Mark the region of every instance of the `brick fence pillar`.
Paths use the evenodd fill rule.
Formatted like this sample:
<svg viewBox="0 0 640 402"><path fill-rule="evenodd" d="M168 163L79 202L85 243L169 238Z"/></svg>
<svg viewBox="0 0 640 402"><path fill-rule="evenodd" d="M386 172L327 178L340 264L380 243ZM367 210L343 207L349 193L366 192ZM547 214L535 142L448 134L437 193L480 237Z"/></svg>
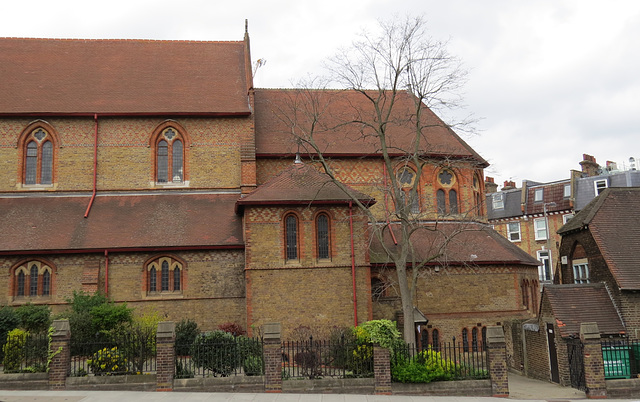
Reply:
<svg viewBox="0 0 640 402"><path fill-rule="evenodd" d="M52 324L53 332L51 338L49 353L52 356L49 364L48 381L49 389L57 390L66 388L66 379L70 371L70 336L71 336L69 320L54 320Z"/></svg>
<svg viewBox="0 0 640 402"><path fill-rule="evenodd" d="M494 397L502 397L507 398L509 395L507 358L506 346L504 332L503 328L499 326L491 326L487 328L487 340L486 338L490 381L491 379L492 393Z"/></svg>
<svg viewBox="0 0 640 402"><path fill-rule="evenodd" d="M264 325L264 334L263 338L264 342L263 355L264 353L265 377L265 392L272 393L282 393L282 356L281 333L281 327L280 323L268 323Z"/></svg>
<svg viewBox="0 0 640 402"><path fill-rule="evenodd" d="M374 345L373 350L373 359L374 369L375 387L374 392L378 395L392 395L391 382L390 357L390 353L389 349Z"/></svg>
<svg viewBox="0 0 640 402"><path fill-rule="evenodd" d="M173 391L173 381L175 370L175 322L160 322L157 327L156 340L156 391L163 392Z"/></svg>
<svg viewBox="0 0 640 402"><path fill-rule="evenodd" d="M601 339L597 323L581 323L580 332L580 338L583 344L583 355L586 391L586 396L591 399L599 399L606 398L606 386L604 372L604 365L601 346Z"/></svg>

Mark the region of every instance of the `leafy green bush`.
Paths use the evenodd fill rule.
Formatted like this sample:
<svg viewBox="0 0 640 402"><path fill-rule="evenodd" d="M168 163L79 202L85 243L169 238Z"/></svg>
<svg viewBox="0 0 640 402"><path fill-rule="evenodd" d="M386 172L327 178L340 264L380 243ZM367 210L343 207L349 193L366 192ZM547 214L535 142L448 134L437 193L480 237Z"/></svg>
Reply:
<svg viewBox="0 0 640 402"><path fill-rule="evenodd" d="M212 332L206 333L198 336L191 348L191 356L194 363L197 366L211 371L214 375L227 376L234 371L238 364L238 348L235 338L229 333L217 330Z"/></svg>
<svg viewBox="0 0 640 402"><path fill-rule="evenodd" d="M7 335L10 331L16 328L20 325L20 319L13 308L4 306L0 307L0 346L2 346L6 343ZM0 348L0 362L4 357L4 353L3 348Z"/></svg>
<svg viewBox="0 0 640 402"><path fill-rule="evenodd" d="M430 349L419 353L412 359L398 359L391 369L392 379L397 382L410 383L426 383L434 381L444 381L454 379L457 368L456 364L447 360L442 358L441 354Z"/></svg>
<svg viewBox="0 0 640 402"><path fill-rule="evenodd" d="M243 370L246 375L260 375L264 374L264 367L262 341L261 340L244 337L237 337L236 340L240 357L242 364Z"/></svg>
<svg viewBox="0 0 640 402"><path fill-rule="evenodd" d="M140 316L135 317L132 322L122 322L109 332L111 339L115 345L119 345L120 352L125 355L133 366L133 371L137 373L143 373L145 362L155 356L156 350L156 332L158 324L161 318L157 312L153 311Z"/></svg>
<svg viewBox="0 0 640 402"><path fill-rule="evenodd" d="M29 332L34 333L42 334L46 333L51 323L49 306L43 305L35 305L28 303L17 308L16 313L20 319L22 328Z"/></svg>
<svg viewBox="0 0 640 402"><path fill-rule="evenodd" d="M128 362L124 355L119 351L117 347L111 348L104 348L93 354L92 358L87 360L87 364L95 376L106 375L117 375L126 374L128 371Z"/></svg>
<svg viewBox="0 0 640 402"><path fill-rule="evenodd" d="M200 332L198 326L196 322L189 319L183 319L176 325L175 334L176 332L175 345L175 352L177 356L184 356L189 355L191 346Z"/></svg>
<svg viewBox="0 0 640 402"><path fill-rule="evenodd" d="M5 373L10 373L19 372L23 360L25 356L24 349L29 333L21 329L17 328L8 333L6 343L3 347L4 356L3 363Z"/></svg>
<svg viewBox="0 0 640 402"><path fill-rule="evenodd" d="M364 333L369 339L369 342L375 343L382 347L392 350L396 344L397 345L399 340L401 340L401 335L396 326L395 322L388 320L372 320L364 323L359 326Z"/></svg>

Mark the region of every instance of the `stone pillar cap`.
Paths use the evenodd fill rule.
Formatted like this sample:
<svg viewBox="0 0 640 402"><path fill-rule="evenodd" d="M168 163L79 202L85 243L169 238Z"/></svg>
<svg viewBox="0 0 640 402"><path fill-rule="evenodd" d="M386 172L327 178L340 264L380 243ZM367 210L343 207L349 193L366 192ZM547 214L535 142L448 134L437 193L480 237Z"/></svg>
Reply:
<svg viewBox="0 0 640 402"><path fill-rule="evenodd" d="M277 339L281 337L281 324L279 323L266 323L263 328L264 338L265 339Z"/></svg>
<svg viewBox="0 0 640 402"><path fill-rule="evenodd" d="M65 336L70 335L70 327L69 320L65 319L63 320L54 320L52 324L53 332L52 336Z"/></svg>
<svg viewBox="0 0 640 402"><path fill-rule="evenodd" d="M159 322L158 324L156 338L162 337L174 337L175 335L175 322L163 321L165 322Z"/></svg>
<svg viewBox="0 0 640 402"><path fill-rule="evenodd" d="M491 326L487 327L487 342L488 344L499 343L504 343L505 341L504 331L502 327L500 326Z"/></svg>

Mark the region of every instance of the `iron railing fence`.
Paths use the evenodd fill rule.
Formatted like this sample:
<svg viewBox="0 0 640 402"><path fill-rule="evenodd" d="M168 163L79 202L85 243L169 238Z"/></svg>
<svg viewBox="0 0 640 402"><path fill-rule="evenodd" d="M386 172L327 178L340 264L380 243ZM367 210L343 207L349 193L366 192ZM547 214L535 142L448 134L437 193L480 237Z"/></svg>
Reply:
<svg viewBox="0 0 640 402"><path fill-rule="evenodd" d="M345 342L344 337L339 340L315 340L311 336L308 340L300 341L282 341L282 373L283 379L302 378L307 378L311 379L328 377L341 378L373 377L373 346L368 344L361 345Z"/></svg>
<svg viewBox="0 0 640 402"><path fill-rule="evenodd" d="M436 346L426 345L422 348L417 348L412 344L405 344L401 347L396 347L391 357L391 365L401 364L407 361L417 361L423 363L436 364L442 367L446 373L449 373L453 379L459 380L470 379L484 379L489 378L488 367L488 354L485 346L482 342L474 343L471 347L461 342L457 342L454 336L451 342L441 342Z"/></svg>
<svg viewBox="0 0 640 402"><path fill-rule="evenodd" d="M640 372L640 341L626 338L610 338L601 340L601 347L603 358L605 379L617 379L637 377Z"/></svg>
<svg viewBox="0 0 640 402"><path fill-rule="evenodd" d="M222 377L244 375L249 376L264 375L263 344L262 339L239 336L232 341L201 341L190 344L176 344L176 357L175 378L212 377Z"/></svg>
<svg viewBox="0 0 640 402"><path fill-rule="evenodd" d="M156 374L156 358L155 337L144 340L132 336L122 338L117 341L87 342L77 342L72 339L70 344L71 354L70 376L103 375L146 374Z"/></svg>
<svg viewBox="0 0 640 402"><path fill-rule="evenodd" d="M567 340L567 353L569 366L570 382L572 387L586 392L586 382L584 366L584 346L579 338L575 338Z"/></svg>
<svg viewBox="0 0 640 402"><path fill-rule="evenodd" d="M46 372L47 367L49 344L47 333L37 334L25 333L20 335L8 336L3 347L3 359L2 361L4 373Z"/></svg>

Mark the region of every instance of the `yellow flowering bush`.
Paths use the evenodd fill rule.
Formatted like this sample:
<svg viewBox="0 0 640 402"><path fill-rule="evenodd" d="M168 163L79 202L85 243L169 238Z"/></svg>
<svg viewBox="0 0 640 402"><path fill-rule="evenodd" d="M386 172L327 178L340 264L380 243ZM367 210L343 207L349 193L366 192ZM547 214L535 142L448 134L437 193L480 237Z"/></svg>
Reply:
<svg viewBox="0 0 640 402"><path fill-rule="evenodd" d="M126 374L128 371L128 361L119 351L117 347L111 348L104 348L95 353L91 359L87 360L87 364L94 375L111 375Z"/></svg>

